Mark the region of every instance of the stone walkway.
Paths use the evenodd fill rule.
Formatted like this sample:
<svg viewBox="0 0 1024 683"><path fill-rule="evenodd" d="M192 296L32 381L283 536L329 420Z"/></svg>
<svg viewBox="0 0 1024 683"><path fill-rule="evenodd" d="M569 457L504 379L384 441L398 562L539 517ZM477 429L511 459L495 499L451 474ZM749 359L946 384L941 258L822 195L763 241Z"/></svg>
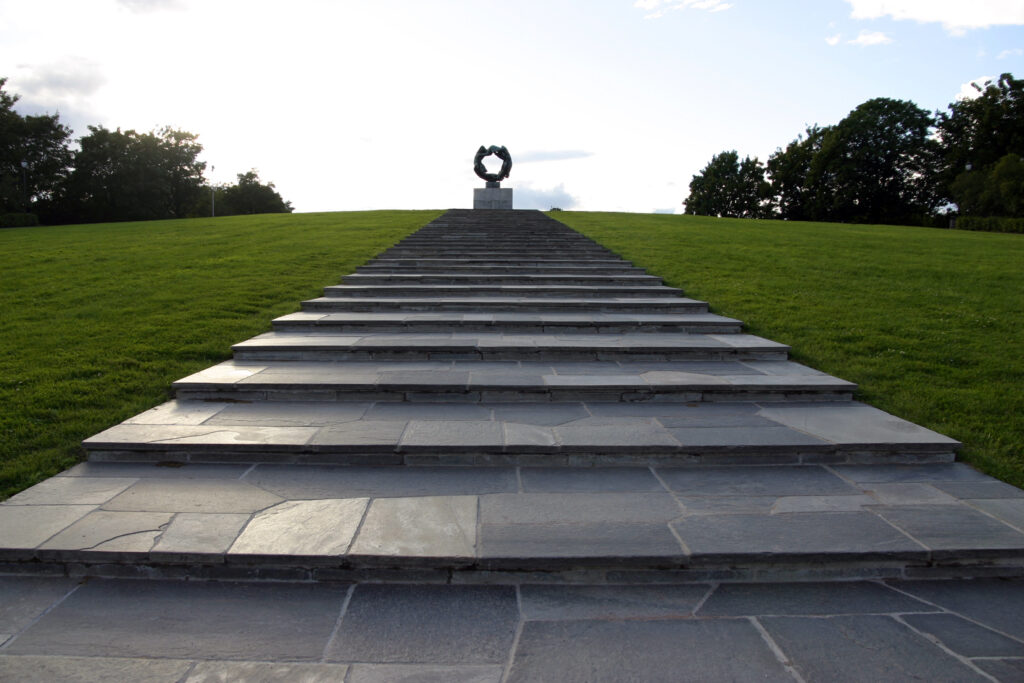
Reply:
<svg viewBox="0 0 1024 683"><path fill-rule="evenodd" d="M541 213L450 211L275 324L273 331L235 345L234 359L175 382L176 399L86 440L90 460L0 504L0 635L0 680L27 678L235 679L406 680L891 680L916 676L938 680L1023 679L1024 549L1024 492L953 462L957 442L852 400L855 385L789 361L786 346L741 332L741 322L718 315Z"/></svg>
<svg viewBox="0 0 1024 683"><path fill-rule="evenodd" d="M1024 681L1024 580L791 583L705 583L605 586L523 584L495 585L185 582L0 576L0 628L12 634L0 653L0 681L304 681L477 683L507 681L889 681Z"/></svg>

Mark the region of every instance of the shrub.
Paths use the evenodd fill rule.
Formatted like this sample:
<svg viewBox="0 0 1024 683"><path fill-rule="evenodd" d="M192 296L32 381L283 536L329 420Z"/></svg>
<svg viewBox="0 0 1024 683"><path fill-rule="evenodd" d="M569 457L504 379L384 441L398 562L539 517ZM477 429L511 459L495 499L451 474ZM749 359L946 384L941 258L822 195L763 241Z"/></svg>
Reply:
<svg viewBox="0 0 1024 683"><path fill-rule="evenodd" d="M1024 233L1024 218L988 217L961 216L956 221L956 228L965 230L999 232L1008 233Z"/></svg>
<svg viewBox="0 0 1024 683"><path fill-rule="evenodd" d="M37 214L27 213L5 213L0 215L0 228L31 227L40 225Z"/></svg>

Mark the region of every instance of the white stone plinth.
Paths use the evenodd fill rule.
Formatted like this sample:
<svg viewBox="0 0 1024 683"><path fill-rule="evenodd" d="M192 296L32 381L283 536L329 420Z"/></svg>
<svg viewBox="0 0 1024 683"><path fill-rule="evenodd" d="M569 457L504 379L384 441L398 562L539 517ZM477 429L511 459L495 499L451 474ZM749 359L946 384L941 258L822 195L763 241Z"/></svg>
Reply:
<svg viewBox="0 0 1024 683"><path fill-rule="evenodd" d="M510 188L486 188L474 188L473 209L504 209L511 210L513 207L513 190Z"/></svg>

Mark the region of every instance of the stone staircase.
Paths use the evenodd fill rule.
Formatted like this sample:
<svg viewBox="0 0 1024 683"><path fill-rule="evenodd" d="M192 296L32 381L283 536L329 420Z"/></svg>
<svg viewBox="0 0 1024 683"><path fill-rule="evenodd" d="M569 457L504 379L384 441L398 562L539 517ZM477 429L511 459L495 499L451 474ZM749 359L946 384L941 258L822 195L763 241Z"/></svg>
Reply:
<svg viewBox="0 0 1024 683"><path fill-rule="evenodd" d="M96 575L390 581L543 581L600 582L1017 575L1024 564L1024 524L1016 490L953 462L957 442L853 400L855 385L790 361L787 346L741 332L742 322L722 316L539 212L451 210L272 325L274 330L234 345L234 358L174 383L176 399L85 440L90 461L11 499L3 513L22 515L27 531L0 551L7 568Z"/></svg>

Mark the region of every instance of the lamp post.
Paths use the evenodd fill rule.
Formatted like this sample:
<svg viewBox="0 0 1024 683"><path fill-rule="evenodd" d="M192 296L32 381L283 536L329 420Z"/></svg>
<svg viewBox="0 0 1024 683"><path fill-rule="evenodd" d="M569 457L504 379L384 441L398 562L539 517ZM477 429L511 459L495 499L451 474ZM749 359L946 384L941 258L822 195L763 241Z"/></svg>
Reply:
<svg viewBox="0 0 1024 683"><path fill-rule="evenodd" d="M27 174L28 162L24 160L20 162L23 174L23 181L22 185L23 191L23 204L24 212L28 214L28 204L27 181Z"/></svg>

